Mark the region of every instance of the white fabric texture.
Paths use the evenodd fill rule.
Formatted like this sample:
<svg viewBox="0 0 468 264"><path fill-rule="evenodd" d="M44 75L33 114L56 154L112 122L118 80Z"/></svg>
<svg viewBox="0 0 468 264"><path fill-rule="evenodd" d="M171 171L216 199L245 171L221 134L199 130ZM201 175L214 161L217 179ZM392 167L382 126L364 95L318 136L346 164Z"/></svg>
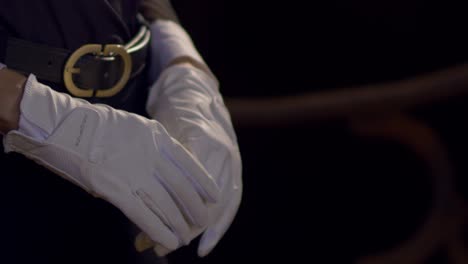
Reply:
<svg viewBox="0 0 468 264"><path fill-rule="evenodd" d="M164 255L189 242L203 232L198 251L199 256L205 256L212 250L230 226L237 212L242 197L241 160L238 145L230 117L219 91L219 83L211 76L189 64L177 65L164 69L172 60L183 55L204 63L185 30L173 21L158 20L151 25L152 39L150 78L157 81L151 88L146 108L149 114L155 121L146 120L135 115L103 106L94 106L84 101L60 94L37 82L33 76L28 79L21 107L22 113L18 131L6 137L5 143L7 151L18 151L50 167L87 190L112 202L119 208L127 208L127 215L157 244L154 248L158 255ZM90 174L95 162L88 161L72 172L82 176L68 175L67 167L76 167L82 160L99 159L116 151L115 146L133 149L132 155L125 155L130 161L114 160L119 165L126 166L127 178L113 179L109 172L115 169L111 164L108 171L104 168L98 173ZM66 145L66 151L76 152L75 147L62 141L72 140L77 131L81 131L84 115L88 117L80 140L92 144L78 156L65 160L59 156L51 162L43 160L49 151L62 144ZM140 175L140 169L149 168L149 162L164 154L151 152L147 147L167 152L166 147L161 147L161 143L184 150L180 156L169 155L172 168L157 168L164 165L154 161L160 185L155 183L144 185L145 180L149 181L148 171ZM136 212L130 212L129 203L139 203L134 200L148 199L153 216L149 212L146 220ZM177 168L185 168L188 174L199 172L199 177L191 178L190 184L177 178L166 180L171 174L178 175ZM124 182L133 187L143 184L145 192L140 192L135 199L135 189L124 191L125 187L114 188L115 182ZM206 205L196 198L201 195L211 202L216 201L208 193L219 191L219 202ZM85 133L97 133L98 129L102 133L111 133L100 141ZM134 132L133 126L140 127L142 135L134 134L121 138L126 133ZM176 192L165 189L176 189L182 201L174 201L170 196ZM190 207L184 204L193 196L197 204ZM191 223L184 223L178 210L184 213ZM113 129L123 130L122 134L113 134ZM139 164L136 159L144 159L148 164ZM140 146L144 150L139 151L134 146ZM91 181L96 174L99 180ZM101 192L113 194L108 197ZM42 149L38 155L36 149ZM153 137L147 134L152 131Z"/></svg>
<svg viewBox="0 0 468 264"><path fill-rule="evenodd" d="M0 61L0 70L6 67L6 65L1 63Z"/></svg>
<svg viewBox="0 0 468 264"><path fill-rule="evenodd" d="M157 83L151 88L147 105L147 111L149 115L163 124L169 133L189 150L203 165L206 169L215 179L221 190L221 201L209 211L209 224L201 239L198 251L199 256L205 256L212 250L228 229L236 214L241 201L242 192L241 165L241 160L237 141L229 114L218 89L218 82L206 73L188 65L175 65L162 73ZM194 230L195 234L201 230ZM173 74L174 70L178 74Z"/></svg>
<svg viewBox="0 0 468 264"><path fill-rule="evenodd" d="M187 56L192 58L203 64L204 60L195 47L188 33L178 24L172 21L158 19L150 25L151 37L151 53L152 57L150 65L151 78L150 83L155 83L159 75L168 65L171 61L178 57Z"/></svg>
<svg viewBox="0 0 468 264"><path fill-rule="evenodd" d="M205 256L212 250L226 232L233 220L240 204L242 195L241 160L236 137L228 111L225 106L219 90L219 83L213 76L188 64L174 66L160 72L173 60L179 57L187 56L205 65L205 63L187 32L178 24L172 21L160 19L151 24L152 40L151 44L152 50L151 55L150 80L158 80L151 88L146 108L149 115L163 124L170 134L194 154L216 181L221 190L221 201L209 211L210 224L202 236L198 250L198 255ZM157 244L155 250L160 254L171 252ZM192 234L195 236L204 230L194 229Z"/></svg>
<svg viewBox="0 0 468 264"><path fill-rule="evenodd" d="M46 139L35 139L19 131L10 131L4 138L5 152L13 151L20 153L46 167L98 197L105 199L120 209L153 240L171 251L189 243L193 237L192 228L204 229L209 223L209 211L220 199L220 190L213 178L190 152L171 136L159 122L103 105L92 105L84 101L59 93L40 83L31 75L28 79L21 105L21 115L47 135Z"/></svg>

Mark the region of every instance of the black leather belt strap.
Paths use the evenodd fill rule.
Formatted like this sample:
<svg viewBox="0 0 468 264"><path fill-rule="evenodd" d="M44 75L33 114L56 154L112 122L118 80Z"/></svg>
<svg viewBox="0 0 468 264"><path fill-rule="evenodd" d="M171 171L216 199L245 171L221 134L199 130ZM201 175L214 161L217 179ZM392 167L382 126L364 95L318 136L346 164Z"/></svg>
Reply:
<svg viewBox="0 0 468 264"><path fill-rule="evenodd" d="M33 73L40 79L55 83L64 84L63 76L65 64L74 51L47 46L15 38L7 37L0 41L4 44L0 46L0 61L4 62L8 67L28 74ZM80 69L80 73L73 77L76 84L84 89L102 90L109 89L120 80L124 66L121 59L117 56L102 57L104 56L84 55L77 63L75 67ZM131 75L130 79L136 76L144 69L150 40L150 32L146 25L142 25L138 33L130 42L123 46L131 57L132 65Z"/></svg>

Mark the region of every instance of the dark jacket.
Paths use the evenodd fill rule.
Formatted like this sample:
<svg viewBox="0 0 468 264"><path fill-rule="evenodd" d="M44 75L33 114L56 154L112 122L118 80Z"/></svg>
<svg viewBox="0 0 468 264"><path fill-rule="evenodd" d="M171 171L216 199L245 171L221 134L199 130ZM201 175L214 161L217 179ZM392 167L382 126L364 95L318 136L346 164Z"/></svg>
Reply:
<svg viewBox="0 0 468 264"><path fill-rule="evenodd" d="M0 263L51 263L82 264L86 263L115 264L146 263L143 259L155 254L140 255L136 252L133 245L135 233L139 232L119 210L103 200L97 199L67 181L17 154L4 154L1 148L0 163L2 183L1 214ZM87 43L126 43L139 28L136 18L138 1L124 0L13 0L0 0L0 30L14 37L59 48L74 50ZM128 84L120 94L113 98L97 101L144 115L144 102L146 98L145 76L143 74ZM62 92L67 92L61 85L49 84L52 88ZM149 263L155 263L153 258Z"/></svg>

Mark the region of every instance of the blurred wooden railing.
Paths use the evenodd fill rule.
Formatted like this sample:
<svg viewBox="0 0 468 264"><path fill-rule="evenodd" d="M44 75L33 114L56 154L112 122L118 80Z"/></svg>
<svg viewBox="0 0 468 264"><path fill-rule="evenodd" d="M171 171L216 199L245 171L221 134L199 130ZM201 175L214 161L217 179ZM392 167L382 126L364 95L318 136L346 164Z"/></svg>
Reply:
<svg viewBox="0 0 468 264"><path fill-rule="evenodd" d="M308 93L298 95L257 99L243 98L239 99L231 98L226 98L226 104L230 111L236 127L281 126L299 123L346 118L357 116L379 114L386 112L394 113L443 101L450 98L468 94L468 64L463 64L455 67L426 74L405 80L381 84L353 87L326 92Z"/></svg>
<svg viewBox="0 0 468 264"><path fill-rule="evenodd" d="M431 170L434 199L432 203L432 210L424 223L409 239L398 246L373 256L366 256L358 260L358 264L424 264L435 250L445 248L453 264L468 264L468 249L461 236L463 227L468 225L468 207L455 191L454 180L454 169L443 141L439 137L436 131L426 124L409 116L407 111L443 102L453 98L468 95L468 65L464 64L455 67L419 76L401 81L343 89L328 92L310 93L300 95L258 99L226 99L226 104L230 110L233 122L236 127L244 129L253 129L261 127L282 127L299 124L309 124L317 122L333 120L344 120L349 123L356 136L379 138L407 146Z"/></svg>
<svg viewBox="0 0 468 264"><path fill-rule="evenodd" d="M438 250L445 249L451 264L463 264L468 263L468 250L462 238L463 229L468 223L466 218L468 209L464 201L456 192L453 169L449 156L444 145L433 129L421 122L404 116L393 116L377 120L368 120L364 122L355 122L353 127L357 134L363 136L380 138L394 141L395 143L407 146L428 167L432 177L433 195L432 208L425 222L408 240L401 243L395 248L390 249L377 255L364 257L357 262L360 264L423 264Z"/></svg>

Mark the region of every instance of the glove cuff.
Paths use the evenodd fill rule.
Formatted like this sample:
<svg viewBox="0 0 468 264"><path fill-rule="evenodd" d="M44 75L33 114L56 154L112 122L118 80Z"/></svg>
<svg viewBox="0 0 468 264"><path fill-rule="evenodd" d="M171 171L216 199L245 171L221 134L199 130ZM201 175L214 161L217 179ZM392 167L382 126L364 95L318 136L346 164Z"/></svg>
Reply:
<svg viewBox="0 0 468 264"><path fill-rule="evenodd" d="M151 24L152 41L151 46L151 58L150 73L152 82L156 81L160 73L175 59L179 57L189 57L203 64L205 64L204 60L197 50L188 33L178 24L172 21L166 20L158 20Z"/></svg>
<svg viewBox="0 0 468 264"><path fill-rule="evenodd" d="M90 103L80 99L73 98L66 94L57 92L45 85L38 82L35 76L31 73L26 83L24 92L20 107L21 116L20 117L19 131L31 137L44 140L50 135L63 119L70 111L79 106Z"/></svg>

